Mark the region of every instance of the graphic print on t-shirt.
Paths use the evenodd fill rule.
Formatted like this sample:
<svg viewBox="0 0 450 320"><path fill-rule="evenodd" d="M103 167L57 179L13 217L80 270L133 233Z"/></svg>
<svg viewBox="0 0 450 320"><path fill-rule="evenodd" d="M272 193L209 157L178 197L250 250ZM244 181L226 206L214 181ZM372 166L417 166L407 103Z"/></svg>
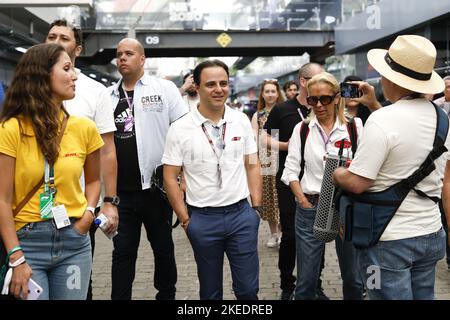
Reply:
<svg viewBox="0 0 450 320"><path fill-rule="evenodd" d="M116 139L127 139L131 138L135 136L134 122L133 107L133 91L127 91L126 96L123 92L123 90L120 90L120 98L116 109L114 113L116 127L118 128L115 134Z"/></svg>
<svg viewBox="0 0 450 320"><path fill-rule="evenodd" d="M129 108L127 108L127 109L117 116L116 120L115 118L116 125L118 125L118 123L123 123L123 132L131 132L133 131L134 123L134 118L132 112L133 111Z"/></svg>
<svg viewBox="0 0 450 320"><path fill-rule="evenodd" d="M125 94L121 86L119 87L120 97L117 106L114 112L114 117L117 130L115 133L115 141L118 169L117 184L118 182L118 190L123 191L130 191L141 190L141 176L139 166L136 140L135 123L133 105L133 91L127 91Z"/></svg>

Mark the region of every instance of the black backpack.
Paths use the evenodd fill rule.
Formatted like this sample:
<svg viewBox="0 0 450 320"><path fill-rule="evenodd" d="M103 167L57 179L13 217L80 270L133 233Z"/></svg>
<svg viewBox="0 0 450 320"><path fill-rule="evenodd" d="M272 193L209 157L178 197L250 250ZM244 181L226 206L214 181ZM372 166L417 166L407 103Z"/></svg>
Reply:
<svg viewBox="0 0 450 320"><path fill-rule="evenodd" d="M309 123L303 121L300 128L301 150L301 161L300 165L301 169L299 176L299 182L302 178L304 173L304 168L305 164L304 155L306 140L309 133ZM347 123L347 130L349 134L351 145L352 153L354 158L357 148L357 141L358 137L356 125L354 119L350 118Z"/></svg>

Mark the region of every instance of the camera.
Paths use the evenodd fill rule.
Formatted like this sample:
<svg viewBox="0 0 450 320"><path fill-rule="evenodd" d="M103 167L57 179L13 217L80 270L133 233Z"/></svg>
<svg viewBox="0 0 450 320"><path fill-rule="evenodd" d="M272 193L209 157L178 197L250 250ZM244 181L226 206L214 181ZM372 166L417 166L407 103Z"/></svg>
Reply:
<svg viewBox="0 0 450 320"><path fill-rule="evenodd" d="M341 97L346 98L357 98L362 96L361 92L359 89L359 85L357 84L345 82L342 82L340 85Z"/></svg>

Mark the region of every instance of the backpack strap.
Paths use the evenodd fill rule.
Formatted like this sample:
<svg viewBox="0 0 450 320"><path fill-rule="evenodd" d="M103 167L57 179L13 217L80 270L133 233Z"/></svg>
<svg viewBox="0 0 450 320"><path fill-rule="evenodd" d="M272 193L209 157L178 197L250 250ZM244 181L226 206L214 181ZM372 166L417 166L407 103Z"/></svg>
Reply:
<svg viewBox="0 0 450 320"><path fill-rule="evenodd" d="M352 153L352 157L354 158L357 148L357 143L358 135L356 125L356 121L355 123L354 118L349 118L347 124L347 130L350 138Z"/></svg>
<svg viewBox="0 0 450 320"><path fill-rule="evenodd" d="M403 187L414 190L419 196L425 197L431 200L435 203L439 201L439 197L431 197L427 195L423 192L419 190L415 189L415 186L432 172L436 167L434 161L447 151L445 144L449 128L449 119L445 111L432 102L436 112L437 118L437 122L434 141L433 144L433 148L425 160L419 168L408 178L403 180Z"/></svg>
<svg viewBox="0 0 450 320"><path fill-rule="evenodd" d="M309 125L303 121L300 128L301 149L301 161L300 166L301 170L299 176L299 182L300 182L303 176L304 172L305 160L304 161L305 146L307 137L309 133Z"/></svg>
<svg viewBox="0 0 450 320"><path fill-rule="evenodd" d="M13 217L15 217L35 194L40 188L40 187L44 182L44 175L40 180L33 188L17 206L13 211ZM61 124L61 128L59 134L58 133L57 143L58 147L59 147L65 131L67 124L69 116L67 113Z"/></svg>

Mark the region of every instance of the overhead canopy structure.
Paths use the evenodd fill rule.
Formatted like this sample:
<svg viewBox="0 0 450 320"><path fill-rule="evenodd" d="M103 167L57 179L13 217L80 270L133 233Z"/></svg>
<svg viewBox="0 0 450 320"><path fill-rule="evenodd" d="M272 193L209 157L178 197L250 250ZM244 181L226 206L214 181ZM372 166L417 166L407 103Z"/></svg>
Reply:
<svg viewBox="0 0 450 320"><path fill-rule="evenodd" d="M82 55L77 61L86 65L108 65L115 56L115 47L123 37L135 37L143 43L148 57L187 57L238 56L243 57L234 68L243 68L257 56L282 56L301 55L307 51L315 61L322 61L333 52L332 47L334 39L333 29L341 15L341 0L314 1L292 0L216 0L212 1L194 0L110 0L50 1L5 1L0 2L0 45L4 44L8 51L12 51L19 46L28 47L33 44L44 41L50 23L57 18L63 18L82 28L84 40Z"/></svg>
<svg viewBox="0 0 450 320"><path fill-rule="evenodd" d="M2 0L0 3L0 7L10 7L8 8L15 7L61 7L73 5L83 7L93 7L93 0L61 0L57 1L51 0L9 0L11 1L6 0Z"/></svg>
<svg viewBox="0 0 450 320"><path fill-rule="evenodd" d="M386 47L394 35L404 32L423 34L432 40L438 49L438 64L450 63L449 35L450 30L448 1L432 0L425 2L421 0L401 0L397 1L379 0L196 0L29 0L0 0L0 71L4 70L5 61L11 64L7 72L0 72L0 78L11 70L20 55L18 51L45 40L49 25L54 19L64 18L73 24L80 26L83 31L85 49L77 63L110 72L117 42L124 37L134 37L142 41L147 57L187 57L240 56L233 69L242 69L259 56L300 56L307 51L312 61L322 62L333 54L357 53L374 46ZM357 64L359 74L366 74L367 62L362 57ZM445 49L446 55L441 55Z"/></svg>
<svg viewBox="0 0 450 320"><path fill-rule="evenodd" d="M220 56L284 56L301 55L306 51L317 60L324 60L326 56L332 54L332 45L334 41L334 34L329 31L299 31L285 32L267 31L255 33L251 32L236 32L192 31L153 32L144 31L136 31L135 37L143 44L147 57L188 57L195 56L199 57ZM102 64L109 63L115 56L115 50L118 42L129 34L122 32L106 33L102 32L89 33L85 41L84 60L92 64Z"/></svg>

